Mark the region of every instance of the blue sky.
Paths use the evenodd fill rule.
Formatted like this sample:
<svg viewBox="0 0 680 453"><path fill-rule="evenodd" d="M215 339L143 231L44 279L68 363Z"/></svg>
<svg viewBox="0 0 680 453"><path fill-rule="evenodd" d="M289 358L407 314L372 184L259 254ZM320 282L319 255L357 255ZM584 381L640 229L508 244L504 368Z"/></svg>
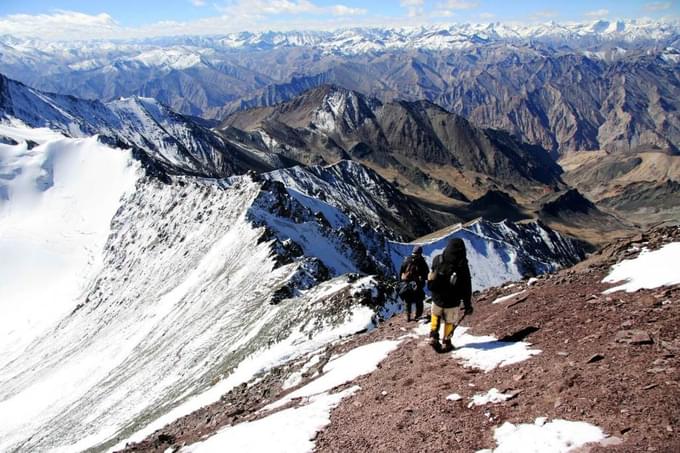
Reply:
<svg viewBox="0 0 680 453"><path fill-rule="evenodd" d="M655 1L645 0L579 0L547 2L543 0L275 0L106 0L102 1L72 0L0 0L0 33L53 38L74 38L80 36L156 36L165 32L172 34L204 34L248 30L304 28L325 29L351 26L380 25L393 26L451 22L511 22L584 21L600 18L619 19L647 18L676 20L680 15L680 0Z"/></svg>

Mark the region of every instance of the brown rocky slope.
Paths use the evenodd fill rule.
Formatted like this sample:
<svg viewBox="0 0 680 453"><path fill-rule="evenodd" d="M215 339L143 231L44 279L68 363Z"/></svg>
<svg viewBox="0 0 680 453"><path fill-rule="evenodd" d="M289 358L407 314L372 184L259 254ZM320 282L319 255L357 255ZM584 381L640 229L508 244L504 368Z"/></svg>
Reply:
<svg viewBox="0 0 680 453"><path fill-rule="evenodd" d="M425 452L454 451L466 452L495 447L493 430L505 422L531 423L538 417L589 422L602 428L610 437L602 444L587 446L578 451L600 452L680 451L680 406L680 285L633 292L601 293L611 285L601 283L613 263L635 256L642 245L653 250L668 242L680 242L680 228L668 227L614 242L576 267L532 281L491 289L475 296L475 314L462 322L476 335L492 335L504 341L524 340L543 352L525 361L486 372L464 367L447 354L437 354L427 344L423 335L407 339L381 363L377 370L352 382L362 388L332 411L330 424L316 436L316 450L322 452L404 451ZM255 384L234 389L219 402L166 426L139 444L128 446L127 451L161 451L196 441L224 426L263 416L254 412L282 395L281 384L289 370L281 368ZM380 328L331 347L326 357L375 341L400 338L415 326L400 316L386 322ZM515 396L498 404L467 407L472 395L494 388ZM454 393L461 395L461 401L448 401L445 396ZM498 297L525 291L494 305Z"/></svg>

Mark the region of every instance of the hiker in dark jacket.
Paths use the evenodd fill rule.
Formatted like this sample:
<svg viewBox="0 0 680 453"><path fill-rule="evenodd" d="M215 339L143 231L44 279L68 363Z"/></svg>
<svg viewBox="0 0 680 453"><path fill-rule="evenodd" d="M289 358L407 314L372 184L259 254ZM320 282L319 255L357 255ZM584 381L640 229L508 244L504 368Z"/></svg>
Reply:
<svg viewBox="0 0 680 453"><path fill-rule="evenodd" d="M453 350L451 340L455 326L461 321L464 316L472 313L471 297L472 293L471 277L466 255L465 244L461 239L455 238L449 241L443 253L435 257L432 264L432 270L428 276L428 286L432 294L432 307L430 341L434 348L439 348L439 334L440 322L444 320L444 335L441 347L446 351ZM462 301L462 307L458 308Z"/></svg>
<svg viewBox="0 0 680 453"><path fill-rule="evenodd" d="M421 246L416 246L413 250L412 254L405 259L400 269L400 280L402 289L400 295L404 301L407 315L407 321L411 321L411 305L416 304L415 318L416 320L422 316L423 312L423 302L425 298L425 294L424 289L426 282L429 269L427 264L422 255L423 251Z"/></svg>

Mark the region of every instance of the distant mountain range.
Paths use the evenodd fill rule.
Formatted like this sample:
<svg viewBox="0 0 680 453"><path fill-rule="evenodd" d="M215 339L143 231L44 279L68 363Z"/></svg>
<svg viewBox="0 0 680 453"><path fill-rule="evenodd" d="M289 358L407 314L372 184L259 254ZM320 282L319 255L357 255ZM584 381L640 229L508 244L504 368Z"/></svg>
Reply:
<svg viewBox="0 0 680 453"><path fill-rule="evenodd" d="M109 42L47 42L4 37L0 39L0 72L42 90L107 101L130 96L151 97L184 114L220 120L234 111L286 101L311 88L330 83L378 98L382 101L427 99L482 126L502 129L558 155L571 150L625 150L658 149L675 154L680 142L680 81L680 24L673 22L631 21L597 21L588 23L515 26L501 24L436 26L398 29L364 28L327 32L288 32L242 33L211 37L178 37Z"/></svg>

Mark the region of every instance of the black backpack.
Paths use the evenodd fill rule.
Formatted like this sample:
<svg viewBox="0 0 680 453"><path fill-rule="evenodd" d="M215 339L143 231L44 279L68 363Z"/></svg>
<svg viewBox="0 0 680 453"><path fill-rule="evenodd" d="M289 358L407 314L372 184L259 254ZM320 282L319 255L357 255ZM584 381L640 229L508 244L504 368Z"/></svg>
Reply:
<svg viewBox="0 0 680 453"><path fill-rule="evenodd" d="M443 256L440 254L433 259L432 270L428 275L427 285L429 290L441 294L454 291L458 280L456 270L456 266L452 263L447 262L443 260Z"/></svg>

